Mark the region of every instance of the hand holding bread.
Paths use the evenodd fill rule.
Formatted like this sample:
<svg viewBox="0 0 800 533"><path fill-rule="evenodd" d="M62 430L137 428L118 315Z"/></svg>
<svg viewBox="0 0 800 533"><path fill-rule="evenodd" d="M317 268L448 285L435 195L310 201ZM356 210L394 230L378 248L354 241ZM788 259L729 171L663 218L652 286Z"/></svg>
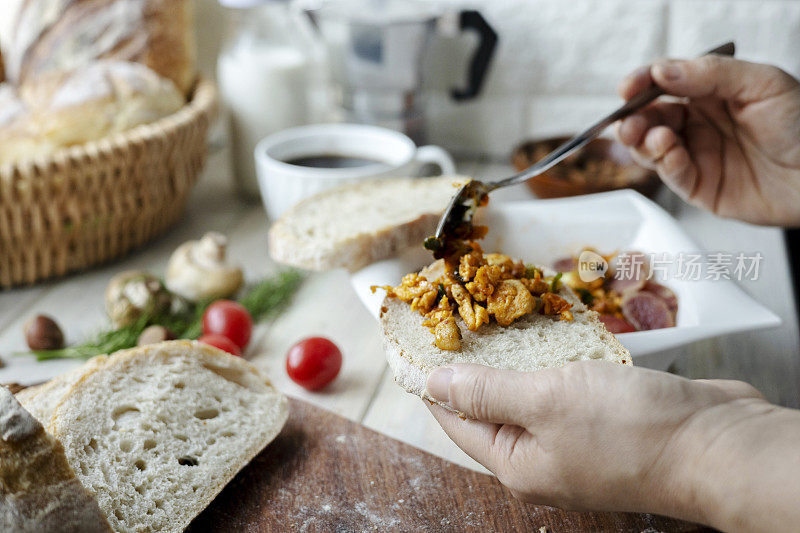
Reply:
<svg viewBox="0 0 800 533"><path fill-rule="evenodd" d="M455 443L498 476L499 480L522 500L574 510L605 510L651 512L708 523L700 502L692 499L698 486L692 460L706 453L707 440L733 420L723 414L732 402L769 408L758 391L745 383L719 380L692 380L652 370L626 367L599 361L583 361L530 373L494 369L479 365L448 365L434 371L427 380L427 393L450 409L431 404L429 409ZM450 410L464 412L470 419L464 420ZM730 472L737 475L735 466Z"/></svg>

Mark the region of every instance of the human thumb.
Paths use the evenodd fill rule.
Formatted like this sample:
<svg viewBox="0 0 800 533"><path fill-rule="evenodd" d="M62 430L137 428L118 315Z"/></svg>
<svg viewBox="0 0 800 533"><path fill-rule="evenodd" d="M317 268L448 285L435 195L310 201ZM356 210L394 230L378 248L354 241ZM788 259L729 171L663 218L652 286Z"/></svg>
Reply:
<svg viewBox="0 0 800 533"><path fill-rule="evenodd" d="M527 411L532 406L527 397L532 387L532 374L508 370L500 370L477 364L455 364L435 369L427 378L427 392L434 399L471 418L488 422L523 425L528 421Z"/></svg>

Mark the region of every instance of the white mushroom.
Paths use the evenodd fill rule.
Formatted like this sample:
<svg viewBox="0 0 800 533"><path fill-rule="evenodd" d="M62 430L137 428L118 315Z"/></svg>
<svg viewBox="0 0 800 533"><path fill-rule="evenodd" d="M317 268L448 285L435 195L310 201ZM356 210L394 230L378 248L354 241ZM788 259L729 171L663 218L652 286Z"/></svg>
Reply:
<svg viewBox="0 0 800 533"><path fill-rule="evenodd" d="M158 314L168 311L173 303L173 298L158 278L144 271L132 270L119 273L110 280L105 292L105 300L106 310L112 322L118 327L126 326L138 319L143 312Z"/></svg>
<svg viewBox="0 0 800 533"><path fill-rule="evenodd" d="M175 250L168 263L165 280L168 289L192 302L203 300L230 297L238 291L244 281L241 268L228 262L226 256L227 239L221 233L209 232L197 241L188 241Z"/></svg>

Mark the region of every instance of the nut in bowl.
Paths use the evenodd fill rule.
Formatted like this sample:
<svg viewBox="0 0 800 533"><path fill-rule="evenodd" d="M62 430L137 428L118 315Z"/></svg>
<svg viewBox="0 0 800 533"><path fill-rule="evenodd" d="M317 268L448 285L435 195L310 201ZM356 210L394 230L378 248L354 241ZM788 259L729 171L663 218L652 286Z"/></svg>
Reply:
<svg viewBox="0 0 800 533"><path fill-rule="evenodd" d="M527 184L538 198L555 198L573 196L630 188L648 197L653 197L660 187L660 180L655 172L644 168L635 163L624 146L611 139L597 138L556 166L535 178L528 180ZM568 137L556 137L535 141L526 141L515 148L512 154L512 164L518 172L527 168L569 139Z"/></svg>

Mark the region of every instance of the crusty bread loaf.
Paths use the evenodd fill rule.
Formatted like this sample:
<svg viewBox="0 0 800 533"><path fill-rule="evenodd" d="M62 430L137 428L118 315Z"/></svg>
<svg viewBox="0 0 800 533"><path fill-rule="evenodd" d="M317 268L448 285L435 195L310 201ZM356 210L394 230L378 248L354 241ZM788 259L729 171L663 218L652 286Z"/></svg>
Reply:
<svg viewBox="0 0 800 533"><path fill-rule="evenodd" d="M20 97L16 88L9 83L0 83L0 164L18 159L14 154L21 154L25 157L32 157L40 154L39 135L36 129L28 106Z"/></svg>
<svg viewBox="0 0 800 533"><path fill-rule="evenodd" d="M572 303L573 321L567 321L537 313L528 314L507 327L499 326L494 322L482 326L476 331L469 331L458 316L457 322L462 333L461 349L454 351L441 350L434 345L434 338L427 327L422 325L423 317L408 304L394 297L387 297L382 304L380 320L384 336L384 349L396 382L409 392L434 402L426 391L427 376L434 368L453 363L477 363L497 368L530 371L562 365L571 361L595 359L631 365L632 359L629 353L601 323L596 312L587 309L569 289L564 287L559 294Z"/></svg>
<svg viewBox="0 0 800 533"><path fill-rule="evenodd" d="M115 353L104 363L82 377L63 398L52 417L49 430L64 446L68 460L85 486L96 494L99 504L115 531L181 531L251 459L277 435L287 418L286 398L247 361L198 342L170 341Z"/></svg>
<svg viewBox="0 0 800 533"><path fill-rule="evenodd" d="M52 415L66 393L85 375L95 370L107 360L106 355L98 355L79 367L56 377L47 382L40 385L25 388L16 394L17 400L41 423L45 426L49 426Z"/></svg>
<svg viewBox="0 0 800 533"><path fill-rule="evenodd" d="M27 108L21 99L15 87L8 83L0 83L0 129L11 127L21 118L27 113Z"/></svg>
<svg viewBox="0 0 800 533"><path fill-rule="evenodd" d="M15 83L21 84L48 72L81 68L101 59L132 61L146 65L163 77L172 80L184 95L188 94L196 78L196 60L194 28L194 0L24 0L16 16L12 38L6 46L7 77Z"/></svg>
<svg viewBox="0 0 800 533"><path fill-rule="evenodd" d="M325 270L339 268L355 271L373 262L390 257L398 251L411 246L421 246L425 238L433 233L439 218L460 184L469 179L461 176L445 176L432 178L398 178L369 181L352 185L347 185L327 191L303 201L283 215L271 228L269 234L269 248L272 258L281 263L312 270Z"/></svg>
<svg viewBox="0 0 800 533"><path fill-rule="evenodd" d="M15 104L13 116L0 109L0 120L6 123L0 130L0 164L50 154L60 148L99 139L144 124L151 123L180 109L184 103L183 98L171 82L162 78L143 65L120 61L99 61L73 71L50 72L34 79L15 90L7 85L1 97Z"/></svg>
<svg viewBox="0 0 800 533"><path fill-rule="evenodd" d="M83 487L68 464L61 444L45 432L41 424L16 401L9 390L0 386L0 530L4 532L22 532L39 533L62 532L89 533L110 531L109 524L101 512L94 497Z"/></svg>
<svg viewBox="0 0 800 533"><path fill-rule="evenodd" d="M14 31L14 27L16 24L18 12L23 0L3 0L0 4L0 47L5 55L11 40Z"/></svg>

